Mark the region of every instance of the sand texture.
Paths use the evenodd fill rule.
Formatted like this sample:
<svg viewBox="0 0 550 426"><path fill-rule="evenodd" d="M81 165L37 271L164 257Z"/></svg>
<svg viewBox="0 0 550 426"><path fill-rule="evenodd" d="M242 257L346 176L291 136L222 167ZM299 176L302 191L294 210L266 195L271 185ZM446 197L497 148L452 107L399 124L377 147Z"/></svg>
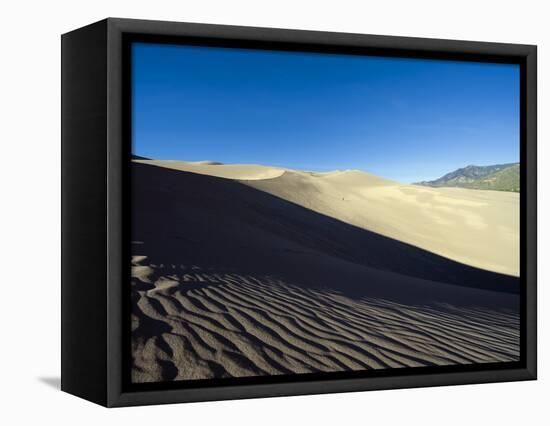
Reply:
<svg viewBox="0 0 550 426"><path fill-rule="evenodd" d="M313 210L340 220L416 246L469 265L519 277L519 193L497 191L484 191L455 188L432 188L400 184L382 179L360 171L352 171L320 175L289 171L279 178L271 181L245 182L249 185Z"/></svg>
<svg viewBox="0 0 550 426"><path fill-rule="evenodd" d="M207 164L162 165L141 161L132 164L132 327L133 381L142 382L283 374L512 361L519 359L519 282L513 264L508 264L506 246L514 249L517 194L470 190L436 189L402 185L361 172L311 173L259 166L244 167ZM206 169L226 167L216 174ZM468 253L468 243L478 254Z"/></svg>

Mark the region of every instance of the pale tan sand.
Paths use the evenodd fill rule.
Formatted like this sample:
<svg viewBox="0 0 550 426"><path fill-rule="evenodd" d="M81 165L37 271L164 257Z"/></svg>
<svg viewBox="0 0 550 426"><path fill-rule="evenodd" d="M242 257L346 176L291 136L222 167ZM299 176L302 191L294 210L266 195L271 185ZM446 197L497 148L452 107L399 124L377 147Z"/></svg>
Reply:
<svg viewBox="0 0 550 426"><path fill-rule="evenodd" d="M395 183L360 171L349 171L322 176L290 171L280 178L272 181L247 182L247 184L305 207L343 221L416 246L469 265L509 275L519 276L519 193L451 188L431 188Z"/></svg>
<svg viewBox="0 0 550 426"><path fill-rule="evenodd" d="M222 178L137 161L132 167L132 238L133 242L132 321L133 381L140 382L405 367L514 361L519 359L519 279L466 265L422 248L385 235L373 225L392 230L390 219L401 221L411 220L395 211L401 204L419 223L432 221L435 231L443 226L427 211L439 212L437 206L487 212L504 227L509 213L491 207L492 200L506 199L510 194L465 191L435 190L405 186L357 171L329 173L296 172L284 169L280 176L262 180L237 180L227 174ZM465 230L475 227L475 219L466 224L468 215L443 209L446 218L454 220ZM358 205L380 210L376 216L355 215ZM412 239L415 234L394 223L395 228ZM483 241L484 247L497 249L491 241ZM436 234L434 248L445 240ZM450 240L454 227L447 226ZM484 210L477 204L489 204Z"/></svg>
<svg viewBox="0 0 550 426"><path fill-rule="evenodd" d="M134 162L152 165L182 171L190 172L207 175L224 178L243 180L249 180L270 179L278 177L284 173L284 169L273 167L268 167L259 165L245 164L223 164L212 161L205 161L191 162L164 160L133 160Z"/></svg>

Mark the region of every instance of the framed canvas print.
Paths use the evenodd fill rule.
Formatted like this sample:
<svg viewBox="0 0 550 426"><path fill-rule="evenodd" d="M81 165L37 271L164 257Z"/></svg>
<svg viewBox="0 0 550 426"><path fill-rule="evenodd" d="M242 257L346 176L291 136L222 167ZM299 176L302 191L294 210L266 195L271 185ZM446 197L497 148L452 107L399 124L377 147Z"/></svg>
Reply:
<svg viewBox="0 0 550 426"><path fill-rule="evenodd" d="M117 19L107 19L62 36L62 390L107 406L117 406L536 379L536 46Z"/></svg>

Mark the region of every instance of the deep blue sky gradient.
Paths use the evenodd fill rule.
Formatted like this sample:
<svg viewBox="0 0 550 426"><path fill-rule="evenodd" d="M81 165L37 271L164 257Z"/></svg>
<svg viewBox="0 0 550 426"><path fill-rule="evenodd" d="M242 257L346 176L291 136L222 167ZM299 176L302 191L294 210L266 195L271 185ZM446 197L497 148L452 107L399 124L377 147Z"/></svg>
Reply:
<svg viewBox="0 0 550 426"><path fill-rule="evenodd" d="M134 154L157 159L214 160L226 163L256 163L308 170L360 169L385 177L405 182L433 179L467 164L485 165L519 161L519 67L515 65L357 56L137 43L133 45L133 99L132 134Z"/></svg>

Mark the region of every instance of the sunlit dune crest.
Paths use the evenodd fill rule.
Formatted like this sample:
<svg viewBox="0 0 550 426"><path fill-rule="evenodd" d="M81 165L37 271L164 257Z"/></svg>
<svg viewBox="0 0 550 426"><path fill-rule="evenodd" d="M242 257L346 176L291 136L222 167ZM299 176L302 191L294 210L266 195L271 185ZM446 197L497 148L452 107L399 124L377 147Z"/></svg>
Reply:
<svg viewBox="0 0 550 426"><path fill-rule="evenodd" d="M285 169L274 167L269 167L260 165L244 164L224 164L213 161L208 161L190 162L166 160L134 160L135 162L157 166L182 171L195 173L217 177L238 180L253 180L272 179L281 176L285 171Z"/></svg>

